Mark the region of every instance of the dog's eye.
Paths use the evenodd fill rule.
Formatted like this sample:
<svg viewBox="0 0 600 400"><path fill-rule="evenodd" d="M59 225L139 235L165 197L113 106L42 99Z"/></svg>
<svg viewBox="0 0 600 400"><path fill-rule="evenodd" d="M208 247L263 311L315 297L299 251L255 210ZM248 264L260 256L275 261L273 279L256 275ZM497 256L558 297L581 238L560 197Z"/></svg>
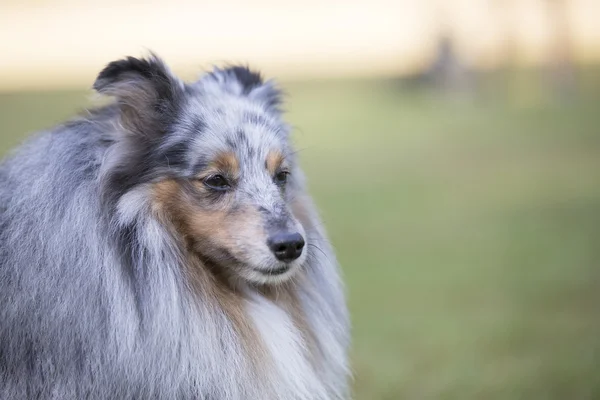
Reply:
<svg viewBox="0 0 600 400"><path fill-rule="evenodd" d="M229 183L225 177L221 175L211 175L204 179L203 182L206 186L212 189L222 191L227 190L231 187Z"/></svg>
<svg viewBox="0 0 600 400"><path fill-rule="evenodd" d="M279 185L284 185L287 181L289 173L288 171L279 171L275 176L274 178L275 182Z"/></svg>

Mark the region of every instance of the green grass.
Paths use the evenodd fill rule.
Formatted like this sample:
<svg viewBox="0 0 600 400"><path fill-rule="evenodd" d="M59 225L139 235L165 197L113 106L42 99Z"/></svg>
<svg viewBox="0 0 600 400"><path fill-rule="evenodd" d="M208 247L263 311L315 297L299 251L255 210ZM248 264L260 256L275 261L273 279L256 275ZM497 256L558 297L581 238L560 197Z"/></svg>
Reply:
<svg viewBox="0 0 600 400"><path fill-rule="evenodd" d="M339 256L347 283L353 323L353 358L355 399L600 399L600 127L599 96L589 86L580 99L562 106L538 99L519 108L492 96L453 102L420 91L403 92L389 82L355 82L341 81L288 84L290 94L289 119L296 128L295 136L309 182ZM85 103L83 93L0 94L0 148L12 147L29 131L56 123Z"/></svg>

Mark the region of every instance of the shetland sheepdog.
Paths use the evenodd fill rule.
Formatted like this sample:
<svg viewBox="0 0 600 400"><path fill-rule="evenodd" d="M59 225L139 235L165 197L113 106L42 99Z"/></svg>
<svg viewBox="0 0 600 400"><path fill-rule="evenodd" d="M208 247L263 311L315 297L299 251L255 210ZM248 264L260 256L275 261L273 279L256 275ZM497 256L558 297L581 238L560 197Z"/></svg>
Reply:
<svg viewBox="0 0 600 400"><path fill-rule="evenodd" d="M28 140L0 164L0 399L85 399L324 400L349 398L349 371L347 359L350 325L336 259L305 186L290 139L291 128L283 121L279 86L244 66L217 68L188 84L176 77L156 54L141 58L131 57L109 63L100 73L92 87L114 101Z"/></svg>

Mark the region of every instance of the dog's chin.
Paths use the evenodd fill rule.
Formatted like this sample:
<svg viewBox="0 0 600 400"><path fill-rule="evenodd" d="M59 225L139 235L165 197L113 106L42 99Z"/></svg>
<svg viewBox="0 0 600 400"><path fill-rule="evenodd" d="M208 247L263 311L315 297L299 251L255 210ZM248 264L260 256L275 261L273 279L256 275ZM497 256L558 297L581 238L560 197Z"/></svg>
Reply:
<svg viewBox="0 0 600 400"><path fill-rule="evenodd" d="M258 285L276 285L284 283L292 279L301 268L307 258L305 253L300 258L288 263L281 262L272 257L259 263L245 262L238 266L238 273L242 279L251 284Z"/></svg>
<svg viewBox="0 0 600 400"><path fill-rule="evenodd" d="M288 264L282 264L277 267L268 269L260 268L255 268L248 265L244 266L240 271L240 274L244 280L251 284L260 285L277 285L289 281L296 274L300 267L298 263L293 262Z"/></svg>

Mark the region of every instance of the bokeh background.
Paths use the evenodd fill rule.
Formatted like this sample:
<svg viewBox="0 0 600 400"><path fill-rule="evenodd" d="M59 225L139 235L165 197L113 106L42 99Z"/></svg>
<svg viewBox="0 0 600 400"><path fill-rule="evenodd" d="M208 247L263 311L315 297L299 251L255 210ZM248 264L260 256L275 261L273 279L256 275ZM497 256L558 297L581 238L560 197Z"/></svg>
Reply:
<svg viewBox="0 0 600 400"><path fill-rule="evenodd" d="M600 22L600 3L596 0L302 0L203 1L159 0L141 2L61 0L2 0L0 7L0 152L5 153L34 131L54 124L93 104L89 90L97 72L108 62L126 55L143 55L149 48L163 56L175 71L189 80L215 63L246 62L280 81L288 93L288 118L295 128L295 138L309 182L339 256L346 280L353 323L352 357L355 399L600 399Z"/></svg>

